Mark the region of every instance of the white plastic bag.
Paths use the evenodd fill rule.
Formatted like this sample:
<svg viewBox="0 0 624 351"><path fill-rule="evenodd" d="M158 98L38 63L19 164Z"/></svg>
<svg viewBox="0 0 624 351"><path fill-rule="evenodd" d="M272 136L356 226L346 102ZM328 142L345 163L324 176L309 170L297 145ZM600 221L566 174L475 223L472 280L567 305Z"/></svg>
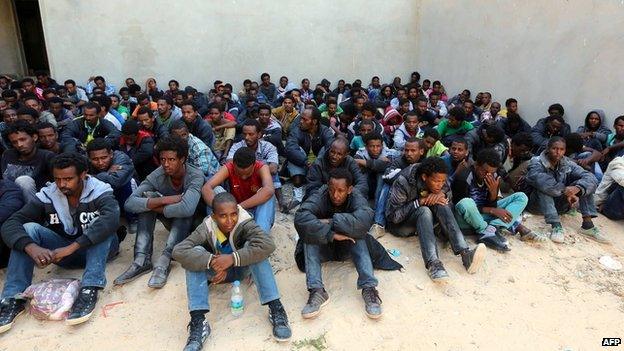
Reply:
<svg viewBox="0 0 624 351"><path fill-rule="evenodd" d="M21 296L30 300L30 313L38 319L45 320L62 320L66 319L73 304L79 292L80 285L80 281L75 279L51 279L34 284L28 287Z"/></svg>

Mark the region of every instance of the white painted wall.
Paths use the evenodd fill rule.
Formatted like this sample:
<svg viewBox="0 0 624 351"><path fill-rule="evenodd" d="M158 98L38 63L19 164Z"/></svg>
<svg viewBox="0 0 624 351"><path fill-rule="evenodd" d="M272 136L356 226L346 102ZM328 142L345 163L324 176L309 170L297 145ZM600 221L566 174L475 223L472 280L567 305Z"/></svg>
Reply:
<svg viewBox="0 0 624 351"><path fill-rule="evenodd" d="M304 1L279 0L271 1L239 0L222 1L212 0L184 0L176 1L148 0L120 1L39 0L52 76L60 81L71 78L84 83L89 76L101 74L118 87L130 75L143 85L147 77L155 77L163 89L169 79L176 78L183 86L192 85L201 90L207 90L215 79L231 82L236 89L246 77L257 80L263 71L270 73L275 83L284 74L297 83L306 76L314 83L326 77L335 85L340 77L350 81L360 77L366 83L375 74L390 82L395 74L407 79L416 65L417 34L417 2L408 0L366 1L351 0L337 1L330 0Z"/></svg>
<svg viewBox="0 0 624 351"><path fill-rule="evenodd" d="M18 31L12 7L11 0L0 0L0 74L19 75L23 74L23 66L20 45L18 41Z"/></svg>
<svg viewBox="0 0 624 351"><path fill-rule="evenodd" d="M418 65L424 77L441 80L450 94L456 94L465 87L475 93L479 91L492 91L494 99L502 102L509 97L516 97L519 101L521 115L531 122L545 116L547 107L554 102L560 102L566 110L566 115L574 130L583 121L588 110L601 107L606 111L610 126L615 117L624 114L622 99L624 92L624 2L617 0L569 0L525 1L499 0L459 1L420 0Z"/></svg>

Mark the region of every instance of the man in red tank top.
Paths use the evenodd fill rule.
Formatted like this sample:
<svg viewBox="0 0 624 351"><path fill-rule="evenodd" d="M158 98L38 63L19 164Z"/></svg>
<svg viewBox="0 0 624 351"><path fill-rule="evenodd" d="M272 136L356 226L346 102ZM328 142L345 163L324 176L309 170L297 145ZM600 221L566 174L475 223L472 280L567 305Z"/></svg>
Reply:
<svg viewBox="0 0 624 351"><path fill-rule="evenodd" d="M268 234L274 222L275 212L275 191L271 174L268 166L260 161L256 160L255 151L248 147L242 147L235 152L232 160L227 162L202 188L202 196L207 205L211 204L215 194L221 192L225 191L223 185L226 181L230 192L236 199L239 205L252 214L256 223ZM207 211L211 212L210 206Z"/></svg>

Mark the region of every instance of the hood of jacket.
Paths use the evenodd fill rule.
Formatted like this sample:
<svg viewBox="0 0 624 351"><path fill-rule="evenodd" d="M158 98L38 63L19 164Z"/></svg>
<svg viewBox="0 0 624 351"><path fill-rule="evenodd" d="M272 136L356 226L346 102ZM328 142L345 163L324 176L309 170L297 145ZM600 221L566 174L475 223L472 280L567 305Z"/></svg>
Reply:
<svg viewBox="0 0 624 351"><path fill-rule="evenodd" d="M67 198L58 188L55 182L41 189L35 196L44 204L51 204L57 212L59 216L59 219L63 225L65 232L71 235L75 235L77 229L73 222L71 214L69 210L69 204ZM87 176L84 181L79 203L88 203L93 201L99 197L104 193L113 191L110 185L99 180L92 176Z"/></svg>

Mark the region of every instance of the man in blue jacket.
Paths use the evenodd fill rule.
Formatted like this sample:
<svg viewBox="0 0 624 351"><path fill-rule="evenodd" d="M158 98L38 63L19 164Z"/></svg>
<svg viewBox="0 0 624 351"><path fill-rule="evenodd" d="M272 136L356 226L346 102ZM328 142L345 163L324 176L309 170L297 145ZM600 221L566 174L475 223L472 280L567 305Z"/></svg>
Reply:
<svg viewBox="0 0 624 351"><path fill-rule="evenodd" d="M31 284L34 265L42 269L53 263L63 267L85 267L81 282L80 292L73 305L66 322L69 326L83 323L89 319L95 308L98 292L106 286L105 268L107 260L118 252L118 241L115 232L119 224L119 207L110 186L93 177L87 175L88 163L84 156L73 153L65 153L54 157L52 164L54 182L37 193L35 201L29 202L4 223L1 230L4 242L11 248L11 252L0 307L0 333L8 331L12 326L15 318L24 311L26 301L19 299L17 295L21 293Z"/></svg>
<svg viewBox="0 0 624 351"><path fill-rule="evenodd" d="M597 188L598 182L595 176L565 156L566 144L564 137L556 136L547 141L546 149L537 156L533 157L528 166L526 182L531 188L528 207L530 211L543 214L546 222L552 226L551 240L556 243L564 243L565 233L558 214L566 212L573 208L577 207L581 213L583 221L580 233L592 239L602 243L609 243L609 241L593 223L592 218L597 217L597 212L593 194Z"/></svg>

